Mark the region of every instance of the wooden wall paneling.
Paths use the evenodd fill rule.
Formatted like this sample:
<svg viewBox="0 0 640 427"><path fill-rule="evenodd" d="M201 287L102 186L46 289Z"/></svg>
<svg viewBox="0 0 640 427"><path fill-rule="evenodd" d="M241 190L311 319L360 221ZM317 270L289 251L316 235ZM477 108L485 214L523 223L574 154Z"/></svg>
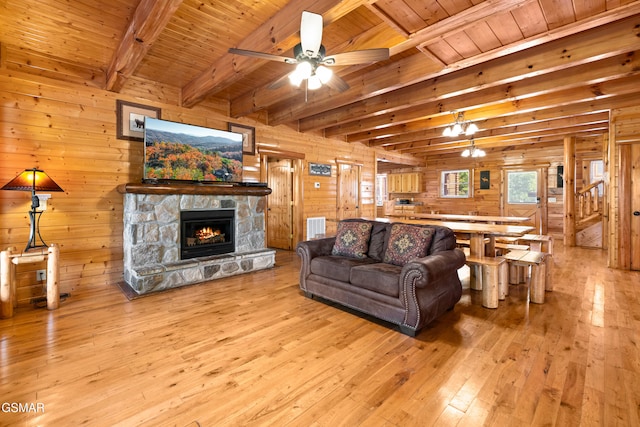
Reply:
<svg viewBox="0 0 640 427"><path fill-rule="evenodd" d="M207 100L192 109L179 107L179 89L133 78L129 79L119 94L108 92L92 86L76 84L76 80L55 81L43 75L32 75L4 67L0 72L0 153L0 180L7 182L24 169L36 166L45 170L66 191L53 194L41 223L43 236L47 242L61 244L60 291L69 292L84 286L100 286L122 281L122 195L116 191L116 186L130 182L138 182L142 177L143 146L141 142L116 139L116 100L120 99L161 108L163 119L226 130L227 122L239 122L227 116L228 102L215 99ZM351 160L362 165L363 196L367 202L362 204L364 215L375 216L374 192L376 151L361 144L349 144L315 135L304 135L285 126L268 127L256 121L244 120L240 122L256 127L256 141L258 146L284 151L305 153L306 159L294 167L302 183L296 191L304 202L299 205L301 219L294 224L294 234L303 240L307 216L327 216L327 233L335 232L336 184L335 158ZM0 196L0 247L14 246L23 248L28 238L29 224L27 214L30 205L28 193L1 191ZM23 305L38 293L40 286L35 280L36 266L24 265L19 272L19 296ZM244 180L257 182L261 180L260 156L244 156ZM306 161L333 164L332 178L310 177L304 165ZM312 187L315 180L322 182L318 192Z"/></svg>
<svg viewBox="0 0 640 427"><path fill-rule="evenodd" d="M575 168L576 164L575 145L575 137L566 137L564 141L564 199L564 244L568 246L575 246L576 238L575 215Z"/></svg>
<svg viewBox="0 0 640 427"><path fill-rule="evenodd" d="M629 189L628 198L630 201L629 215L630 223L630 270L640 271L640 142L631 144L631 176L630 181L631 185ZM637 128L638 135L640 135L640 128Z"/></svg>
<svg viewBox="0 0 640 427"><path fill-rule="evenodd" d="M610 148L609 139L609 134L604 134L601 153L604 165L604 172L605 176L603 188L604 188L602 210L603 214L602 221L602 249L609 250L609 237L608 239L609 231L609 205L610 183L610 176L609 153Z"/></svg>
<svg viewBox="0 0 640 427"><path fill-rule="evenodd" d="M617 196L618 200L618 245L617 249L618 253L618 267L626 270L630 269L631 255L631 207L632 203L631 198L631 191L632 185L631 181L632 173L632 152L630 144L621 144L619 147L618 167L619 171L618 192Z"/></svg>
<svg viewBox="0 0 640 427"><path fill-rule="evenodd" d="M630 269L631 243L630 231L631 197L639 197L631 194L631 149L630 144L640 142L640 105L638 106L611 110L611 122L608 145L609 188L608 197L608 229L609 267L625 269Z"/></svg>

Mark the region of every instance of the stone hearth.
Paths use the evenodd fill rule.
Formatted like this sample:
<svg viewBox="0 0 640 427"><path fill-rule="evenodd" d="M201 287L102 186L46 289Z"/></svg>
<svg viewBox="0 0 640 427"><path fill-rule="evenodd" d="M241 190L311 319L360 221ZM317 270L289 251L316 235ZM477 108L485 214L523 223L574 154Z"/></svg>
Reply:
<svg viewBox="0 0 640 427"><path fill-rule="evenodd" d="M143 294L273 267L275 263L275 251L265 247L265 225L264 210L266 202L265 196L271 192L269 188L215 186L211 185L181 185L161 186L150 184L128 184L119 189L124 195L124 233L123 240L124 262L124 280L137 294ZM227 254L180 260L180 211L209 210L210 209L235 209L235 251Z"/></svg>

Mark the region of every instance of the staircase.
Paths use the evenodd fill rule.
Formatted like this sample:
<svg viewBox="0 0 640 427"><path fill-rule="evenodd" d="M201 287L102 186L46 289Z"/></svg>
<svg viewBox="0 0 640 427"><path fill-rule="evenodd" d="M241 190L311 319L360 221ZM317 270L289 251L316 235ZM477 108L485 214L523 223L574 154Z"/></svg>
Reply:
<svg viewBox="0 0 640 427"><path fill-rule="evenodd" d="M582 247L592 247L601 248L603 236L602 224L603 212L603 198L600 194L599 188L605 181L599 180L578 191L576 195L577 199L575 216L576 220L576 245Z"/></svg>

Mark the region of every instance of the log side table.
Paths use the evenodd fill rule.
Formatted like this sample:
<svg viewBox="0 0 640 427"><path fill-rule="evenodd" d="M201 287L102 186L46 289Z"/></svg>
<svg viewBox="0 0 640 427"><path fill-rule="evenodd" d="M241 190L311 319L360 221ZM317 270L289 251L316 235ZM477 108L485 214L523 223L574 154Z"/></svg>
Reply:
<svg viewBox="0 0 640 427"><path fill-rule="evenodd" d="M14 308L17 304L15 275L16 271L16 265L21 264L41 262L47 259L47 269L46 290L47 308L50 310L58 309L60 298L58 290L59 276L59 245L53 244L48 247L37 248L26 252L17 252L13 246L0 253L0 318L8 318L12 317Z"/></svg>

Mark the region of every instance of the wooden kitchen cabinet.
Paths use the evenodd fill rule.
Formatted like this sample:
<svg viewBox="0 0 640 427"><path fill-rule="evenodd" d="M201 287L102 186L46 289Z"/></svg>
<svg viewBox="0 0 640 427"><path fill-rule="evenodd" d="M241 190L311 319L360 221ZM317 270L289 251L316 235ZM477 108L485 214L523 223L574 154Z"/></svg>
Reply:
<svg viewBox="0 0 640 427"><path fill-rule="evenodd" d="M405 173L389 174L387 178L388 192L391 193L420 193L422 190L422 178L421 173L415 172L410 173Z"/></svg>

